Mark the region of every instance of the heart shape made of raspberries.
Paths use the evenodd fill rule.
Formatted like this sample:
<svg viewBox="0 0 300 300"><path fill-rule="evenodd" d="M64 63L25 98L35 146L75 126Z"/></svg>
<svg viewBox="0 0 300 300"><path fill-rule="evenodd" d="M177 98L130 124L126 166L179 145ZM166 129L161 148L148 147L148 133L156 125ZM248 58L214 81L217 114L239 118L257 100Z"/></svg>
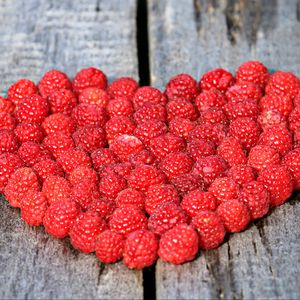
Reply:
<svg viewBox="0 0 300 300"><path fill-rule="evenodd" d="M260 61L247 61L237 69L235 76L221 68L212 70L204 74L198 83L189 74L180 74L170 79L164 92L148 86L140 87L134 79L127 77L119 78L108 85L106 75L100 70L92 67L80 70L72 81L65 73L55 70L47 71L37 85L27 79L20 79L9 87L7 98L0 97L0 192L4 194L11 206L20 208L23 221L32 226L43 225L48 233L57 238L69 237L73 246L80 251L87 253L96 252L97 257L104 263L113 263L122 259L129 268L143 268L154 264L158 257L170 263L179 264L194 259L198 251L215 248L222 243L226 234L245 230L250 222L265 216L272 207L283 204L291 195L294 190L300 190L300 80L294 74L280 71L271 74Z"/></svg>

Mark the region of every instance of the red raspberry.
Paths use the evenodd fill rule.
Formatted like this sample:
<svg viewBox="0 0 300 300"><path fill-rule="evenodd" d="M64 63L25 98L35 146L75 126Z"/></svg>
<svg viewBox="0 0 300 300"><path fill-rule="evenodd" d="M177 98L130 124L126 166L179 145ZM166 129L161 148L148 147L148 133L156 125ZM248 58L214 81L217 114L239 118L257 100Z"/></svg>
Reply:
<svg viewBox="0 0 300 300"><path fill-rule="evenodd" d="M244 185L238 198L238 200L244 203L248 206L252 220L254 220L262 217L268 213L270 204L270 194L267 189L266 189L262 183L256 181L252 181Z"/></svg>
<svg viewBox="0 0 300 300"><path fill-rule="evenodd" d="M21 144L27 142L27 141L31 141L36 143L40 143L43 140L44 136L44 135L41 129L40 125L36 124L30 124L32 123L27 124L21 123L17 125L14 131L14 133L18 140Z"/></svg>
<svg viewBox="0 0 300 300"><path fill-rule="evenodd" d="M24 161L25 165L30 167L37 163L37 162L42 161L46 159L51 159L51 156L48 150L44 149L41 145L33 142L26 142L22 144L18 150L18 154L23 161Z"/></svg>
<svg viewBox="0 0 300 300"><path fill-rule="evenodd" d="M21 215L24 221L28 224L34 226L39 226L43 224L43 219L48 206L47 200L43 194L34 190L29 190L24 196L24 197L21 201L20 205L21 211Z"/></svg>
<svg viewBox="0 0 300 300"><path fill-rule="evenodd" d="M228 88L234 84L234 78L231 73L223 69L219 68L210 71L204 74L200 80L199 84L199 88L203 91L212 90L212 89L216 89L223 93L225 93L228 89Z"/></svg>
<svg viewBox="0 0 300 300"><path fill-rule="evenodd" d="M45 196L50 204L51 204L58 201L69 198L71 191L71 185L68 180L62 177L53 175L50 175L50 176L46 178L44 182L42 187L42 191Z"/></svg>
<svg viewBox="0 0 300 300"><path fill-rule="evenodd" d="M108 87L108 91L111 97L114 98L120 98L118 97L125 98L131 100L133 97L135 93L138 88L138 84L133 78L127 77L120 77L111 83Z"/></svg>
<svg viewBox="0 0 300 300"><path fill-rule="evenodd" d="M261 62L257 61L247 61L240 65L236 73L236 79L238 83L241 83L248 82L256 84L262 88L264 88L269 78L269 74L267 68Z"/></svg>
<svg viewBox="0 0 300 300"><path fill-rule="evenodd" d="M231 178L238 184L242 186L243 185L251 181L254 181L256 177L255 174L255 172L253 168L247 165L234 165L236 166L232 166L228 171L226 175Z"/></svg>
<svg viewBox="0 0 300 300"><path fill-rule="evenodd" d="M209 192L205 192L201 189L195 189L184 196L182 201L181 204L182 209L191 217L194 217L200 211L215 210L217 207L217 203L216 199L212 193L208 191Z"/></svg>
<svg viewBox="0 0 300 300"><path fill-rule="evenodd" d="M222 175L225 171L227 167L225 161L219 157L214 155L210 156L208 156L200 159L195 162L194 166L193 173L201 176L206 184L209 185L218 177Z"/></svg>
<svg viewBox="0 0 300 300"><path fill-rule="evenodd" d="M133 206L126 206L124 207L120 207L115 210L112 215L109 221L109 227L110 229L122 234L127 235L136 230L143 229L147 229L147 223L148 220L144 213L139 209Z"/></svg>
<svg viewBox="0 0 300 300"><path fill-rule="evenodd" d="M146 150L141 150L141 151L135 154L131 155L129 160L132 165L135 166L139 164L146 164L151 165L155 163L156 161L156 159L150 151Z"/></svg>
<svg viewBox="0 0 300 300"><path fill-rule="evenodd" d="M196 105L199 111L199 112L203 112L209 109L210 108L221 108L227 103L226 99L223 94L219 91L214 89L202 92L196 97L195 102Z"/></svg>
<svg viewBox="0 0 300 300"><path fill-rule="evenodd" d="M199 92L198 89L196 80L191 76L188 74L182 73L184 74L179 74L171 78L167 84L165 93L169 100L180 99L185 99L189 101L193 101Z"/></svg>
<svg viewBox="0 0 300 300"><path fill-rule="evenodd" d="M251 119L252 118L246 117L238 117L238 118L231 122L230 126L229 127L229 133L228 131L229 136L232 136L239 140L243 147L248 151L254 146L257 144L260 134L260 129L256 122Z"/></svg>
<svg viewBox="0 0 300 300"><path fill-rule="evenodd" d="M260 112L259 107L256 101L252 99L248 99L248 100L241 101L236 103L231 102L227 103L224 107L224 111L226 112L227 118L231 121L236 119L239 117L248 117L256 121Z"/></svg>
<svg viewBox="0 0 300 300"><path fill-rule="evenodd" d="M296 107L290 114L288 119L289 123L289 127L291 131L295 132L300 129L300 106L298 107Z"/></svg>
<svg viewBox="0 0 300 300"><path fill-rule="evenodd" d="M80 212L79 206L73 201L69 199L62 199L51 204L48 208L46 212L44 217L43 222L46 232L56 238L63 238L67 236L75 221Z"/></svg>
<svg viewBox="0 0 300 300"><path fill-rule="evenodd" d="M225 160L227 164L231 167L231 166L240 164L244 164L248 161L247 160L246 156L240 143L236 138L232 137L226 137L222 142L217 149L217 153L221 158Z"/></svg>
<svg viewBox="0 0 300 300"><path fill-rule="evenodd" d="M220 218L215 212L211 211L201 211L192 218L192 224L198 232L199 238L199 244L202 249L207 250L216 248L223 242L226 232L223 223Z"/></svg>
<svg viewBox="0 0 300 300"><path fill-rule="evenodd" d="M133 133L136 127L133 121L129 118L125 116L117 116L119 117L114 117L109 120L105 125L106 137L109 144L112 143L115 138L124 134L128 134L129 135Z"/></svg>
<svg viewBox="0 0 300 300"><path fill-rule="evenodd" d="M110 173L100 179L99 186L99 191L101 196L111 199L115 199L120 191L122 191L126 186L126 180L117 174L115 173Z"/></svg>
<svg viewBox="0 0 300 300"><path fill-rule="evenodd" d="M181 224L174 227L168 231L163 234L160 240L158 253L159 257L165 261L175 264L180 264L189 261L193 260L196 255L198 251L198 247L199 241L198 236L195 230L190 226L185 224Z"/></svg>
<svg viewBox="0 0 300 300"><path fill-rule="evenodd" d="M202 123L203 124L219 124L228 125L228 120L223 110L218 108L211 108L207 110L203 112L202 112L198 122Z"/></svg>
<svg viewBox="0 0 300 300"><path fill-rule="evenodd" d="M62 167L64 171L69 175L72 171L80 166L86 166L90 167L91 165L91 160L87 153L81 150L77 149L70 149L66 151L61 155L60 155L57 161Z"/></svg>
<svg viewBox="0 0 300 300"><path fill-rule="evenodd" d="M72 112L72 117L76 123L77 126L80 127L87 125L93 125L103 127L107 121L107 117L106 113L104 109L96 105L92 104L80 104L74 108Z"/></svg>
<svg viewBox="0 0 300 300"><path fill-rule="evenodd" d="M107 80L106 76L102 71L98 69L93 67L88 67L90 68L85 68L80 70L75 76L74 80L73 81L73 88L76 93L79 94L85 89L91 87L96 87L101 89L105 89L107 85Z"/></svg>
<svg viewBox="0 0 300 300"><path fill-rule="evenodd" d="M93 164L94 169L98 172L102 172L101 171L105 166L119 162L117 157L110 149L104 148L99 148L91 153L91 156Z"/></svg>
<svg viewBox="0 0 300 300"><path fill-rule="evenodd" d="M166 110L164 106L160 104L154 104L146 103L145 105L141 107L135 112L133 116L134 120L137 124L140 124L148 120L156 120L164 122L166 121Z"/></svg>
<svg viewBox="0 0 300 300"><path fill-rule="evenodd" d="M3 129L9 130L13 130L16 126L16 120L13 116L8 113L2 112L0 112L0 130Z"/></svg>
<svg viewBox="0 0 300 300"><path fill-rule="evenodd" d="M95 104L105 109L110 99L109 94L104 90L97 87L87 87L89 88L85 88L80 94L78 99L80 103Z"/></svg>
<svg viewBox="0 0 300 300"><path fill-rule="evenodd" d="M289 132L287 128L279 125L275 125L273 126L265 129L265 131L261 134L258 145L264 145L269 146L275 149L282 155L284 155L292 149L292 136L290 132Z"/></svg>
<svg viewBox="0 0 300 300"><path fill-rule="evenodd" d="M99 260L104 263L108 264L109 263L114 263L121 259L122 259L123 255L124 245L125 241L123 235L111 230L106 230L104 231L98 235L98 238L96 242L96 254Z"/></svg>
<svg viewBox="0 0 300 300"><path fill-rule="evenodd" d="M33 95L23 99L22 103L18 106L18 107L15 113L17 119L19 123L34 123L41 124L46 117L48 113L48 102L40 96L38 95Z"/></svg>
<svg viewBox="0 0 300 300"><path fill-rule="evenodd" d="M13 103L9 100L0 96L0 112L4 112L12 114L13 113L15 108Z"/></svg>
<svg viewBox="0 0 300 300"><path fill-rule="evenodd" d="M217 213L220 217L224 224L227 231L230 232L238 232L242 231L246 228L250 221L250 213L248 208L247 205L241 202L236 199L230 199L232 200L224 201L219 205L217 209Z"/></svg>
<svg viewBox="0 0 300 300"><path fill-rule="evenodd" d="M3 193L3 191L11 175L18 169L24 166L23 162L17 154L9 153L3 153L5 154L0 154L0 193Z"/></svg>
<svg viewBox="0 0 300 300"><path fill-rule="evenodd" d="M59 164L54 161L50 159L44 159L46 160L42 160L33 165L33 170L35 171L39 178L42 182L46 180L50 175L64 176L64 173Z"/></svg>
<svg viewBox="0 0 300 300"><path fill-rule="evenodd" d="M145 198L144 194L139 191L136 190L131 188L127 188L119 192L116 199L115 200L117 207L132 206L134 206L142 210L143 208L144 210Z"/></svg>
<svg viewBox="0 0 300 300"><path fill-rule="evenodd" d="M280 164L280 156L278 152L275 149L268 146L262 145L257 145L250 150L248 157L248 165L252 167L259 172L261 171L269 165Z"/></svg>
<svg viewBox="0 0 300 300"><path fill-rule="evenodd" d="M170 121L169 124L169 130L171 134L177 135L183 138L187 138L190 132L195 128L196 124L196 123L188 119L179 117L176 117Z"/></svg>
<svg viewBox="0 0 300 300"><path fill-rule="evenodd" d="M271 195L270 201L272 206L277 206L282 204L287 201L287 199L291 196L293 189L293 181L292 176L290 172L286 166L282 165L272 165L264 169L258 176L257 181L261 182L267 188Z"/></svg>
<svg viewBox="0 0 300 300"><path fill-rule="evenodd" d="M19 80L9 87L8 92L8 99L12 102L17 106L21 104L23 100L29 96L33 95L38 93L38 90L35 84L31 81L27 79L21 79Z"/></svg>
<svg viewBox="0 0 300 300"><path fill-rule="evenodd" d="M261 98L260 103L260 107L262 111L266 111L272 110L277 111L282 115L286 117L289 115L293 108L293 102L289 95L270 93L272 94L268 94Z"/></svg>
<svg viewBox="0 0 300 300"><path fill-rule="evenodd" d="M79 167L73 170L70 174L68 178L68 179L72 185L75 185L82 181L87 180L89 180L97 184L98 178L96 171L92 168L87 166L79 166Z"/></svg>
<svg viewBox="0 0 300 300"><path fill-rule="evenodd" d="M110 100L107 106L107 112L110 118L116 117L119 116L125 116L130 117L132 116L134 111L133 109L132 102L129 100L125 98L118 98Z"/></svg>
<svg viewBox="0 0 300 300"><path fill-rule="evenodd" d="M171 182L176 188L181 196L183 196L187 194L189 192L199 188L202 189L204 188L204 183L202 179L199 175L188 173L189 174L184 174L175 178L173 178Z"/></svg>
<svg viewBox="0 0 300 300"><path fill-rule="evenodd" d="M181 203L180 202L180 198L176 189L173 185L169 184L154 184L156 185L151 185L148 189L146 193L145 204L145 209L148 214L151 215L158 207L167 202L171 202L177 204Z"/></svg>
<svg viewBox="0 0 300 300"><path fill-rule="evenodd" d="M55 113L57 114L52 114L45 118L44 122L42 123L42 127L46 135L49 135L56 132L61 132L69 136L70 136L74 133L75 129L76 129L75 124L72 118L64 114L60 113Z"/></svg>
<svg viewBox="0 0 300 300"><path fill-rule="evenodd" d="M230 87L227 91L225 95L229 103L238 103L238 102L247 100L251 99L255 102L257 103L261 98L263 96L261 88L257 85L250 82L245 82L243 83L237 84Z"/></svg>
<svg viewBox="0 0 300 300"><path fill-rule="evenodd" d="M107 221L109 220L112 214L115 209L115 201L103 198L102 198L94 200L89 204L88 211L92 211L96 212L103 218Z"/></svg>
<svg viewBox="0 0 300 300"><path fill-rule="evenodd" d="M288 72L278 71L271 75L270 80L269 80L265 90L267 95L268 94L274 93L280 95L284 95L292 98L293 99L299 93L300 87L300 82L298 78L293 74Z"/></svg>
<svg viewBox="0 0 300 300"><path fill-rule="evenodd" d="M195 121L198 117L198 113L194 105L190 102L188 100L179 98L180 99L176 99L169 102L166 107L167 115L168 120L171 120L175 118L175 117L179 117L191 120L191 121Z"/></svg>
<svg viewBox="0 0 300 300"><path fill-rule="evenodd" d="M165 106L167 101L166 98L159 90L149 86L146 86L138 88L133 97L132 100L135 110L143 106L147 103L155 105L158 104Z"/></svg>
<svg viewBox="0 0 300 300"><path fill-rule="evenodd" d="M155 168L155 167L148 165L137 165L130 175L128 179L128 183L129 187L142 191L147 191L150 186L153 185L158 184L162 184L166 182L166 178L164 174L161 170Z"/></svg>
<svg viewBox="0 0 300 300"><path fill-rule="evenodd" d="M73 92L67 89L59 89L49 95L48 100L50 108L50 112L53 113L61 113L69 115L71 114L72 110L77 104L77 100Z"/></svg>
<svg viewBox="0 0 300 300"><path fill-rule="evenodd" d="M125 264L128 268L132 268L141 269L145 267L151 266L156 261L157 257L158 241L155 235L151 232L147 230L137 230L133 232L128 235L125 241L124 252L124 256L123 260Z"/></svg>
<svg viewBox="0 0 300 300"><path fill-rule="evenodd" d="M38 84L38 88L40 93L43 98L47 98L52 93L61 89L65 89L69 90L73 87L70 80L65 73L62 72L57 70L49 70L51 71L46 72L43 77Z"/></svg>
<svg viewBox="0 0 300 300"><path fill-rule="evenodd" d="M157 158L162 159L168 155L169 154L175 152L184 151L185 149L185 144L183 139L178 136L171 133L166 133L155 138L150 141L150 148L152 152Z"/></svg>
<svg viewBox="0 0 300 300"><path fill-rule="evenodd" d="M282 164L287 167L290 171L290 172L293 177L294 184L294 188L295 190L299 190L300 188L300 149L298 148L296 148L285 155L282 160Z"/></svg>
<svg viewBox="0 0 300 300"><path fill-rule="evenodd" d="M78 250L85 253L90 253L96 251L96 243L98 235L105 230L106 230L107 226L104 220L95 212L90 211L79 214L69 232L71 244Z"/></svg>
<svg viewBox="0 0 300 300"><path fill-rule="evenodd" d="M271 127L275 125L287 126L286 118L279 113L278 111L270 110L266 110L262 112L261 113L258 118L257 121L263 130L264 130L269 127Z"/></svg>
<svg viewBox="0 0 300 300"><path fill-rule="evenodd" d="M161 170L163 171L170 180L176 177L190 172L193 166L194 162L188 155L183 152L175 152L167 155L162 161L160 165Z"/></svg>
<svg viewBox="0 0 300 300"><path fill-rule="evenodd" d="M4 193L5 197L9 202L11 206L15 207L19 207L22 200L29 190L33 190L39 192L40 188L37 176L31 168L22 167L18 169L12 174L8 180L5 188L4 189Z"/></svg>
<svg viewBox="0 0 300 300"><path fill-rule="evenodd" d="M196 141L192 141L187 144L187 152L191 158L192 157L195 160L208 156L216 154L215 153L215 147L213 143L209 141L203 140L194 140Z"/></svg>

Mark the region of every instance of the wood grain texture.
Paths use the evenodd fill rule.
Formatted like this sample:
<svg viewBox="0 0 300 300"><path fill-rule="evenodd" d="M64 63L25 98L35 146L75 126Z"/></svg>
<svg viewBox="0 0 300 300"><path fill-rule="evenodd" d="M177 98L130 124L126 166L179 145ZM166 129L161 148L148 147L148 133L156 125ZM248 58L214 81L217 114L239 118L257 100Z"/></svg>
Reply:
<svg viewBox="0 0 300 300"><path fill-rule="evenodd" d="M123 75L138 77L135 31L136 0L91 1L87 0L79 1L64 0L46 1L39 0L23 1L11 1L0 0L0 34L1 38L0 49L0 91L4 94L9 84L22 77L27 77L37 82L45 71L52 68L62 69L72 77L81 67L94 66L99 67L110 75L110 79ZM41 227L36 229L27 226L21 221L19 211L8 206L5 200L0 198L0 299L7 299L72 299L93 299L97 298L112 299L142 299L143 293L142 272L129 270L121 263L103 266L94 255L84 255L72 249L67 240L56 240L48 236Z"/></svg>

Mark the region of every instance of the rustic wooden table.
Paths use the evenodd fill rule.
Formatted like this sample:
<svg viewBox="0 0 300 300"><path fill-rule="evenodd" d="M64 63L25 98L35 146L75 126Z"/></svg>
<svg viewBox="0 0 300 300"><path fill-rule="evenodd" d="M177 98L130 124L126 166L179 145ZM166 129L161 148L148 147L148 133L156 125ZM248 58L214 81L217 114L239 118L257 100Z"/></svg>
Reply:
<svg viewBox="0 0 300 300"><path fill-rule="evenodd" d="M93 65L103 69L112 79L124 75L140 78L143 84L151 84L161 89L171 75L182 72L191 73L197 80L202 73L219 65L233 71L242 62L253 58L262 60L269 68L291 70L300 76L300 2L296 0L205 0L84 0L80 1L64 0L0 0L0 90L3 95L5 88L14 81L25 76L36 81L47 70L53 68L61 69L72 75L80 68ZM169 265L159 260L155 268L143 272L129 270L120 263L104 266L92 255L81 254L71 248L68 241L52 239L42 229L27 226L21 221L19 211L8 206L4 198L0 198L0 299L71 299L99 299L198 299L257 298L300 299L300 205L299 194L286 204L273 210L270 215L254 224L246 231L232 236L217 250L203 253L193 262L178 266ZM147 51L147 23L148 29L149 55ZM148 54L150 65L148 69Z"/></svg>

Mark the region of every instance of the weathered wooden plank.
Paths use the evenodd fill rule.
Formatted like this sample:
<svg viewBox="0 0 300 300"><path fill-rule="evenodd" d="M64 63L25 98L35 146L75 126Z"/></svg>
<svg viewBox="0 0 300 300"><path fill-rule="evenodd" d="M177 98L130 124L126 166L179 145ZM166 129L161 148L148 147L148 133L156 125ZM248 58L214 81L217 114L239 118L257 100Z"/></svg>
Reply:
<svg viewBox="0 0 300 300"><path fill-rule="evenodd" d="M136 0L124 1L120 0L104 1L58 1L42 1L37 0L25 1L10 1L0 0L0 34L1 38L0 49L0 89L3 93L10 83L24 76L37 81L46 70L53 68L62 69L72 76L78 69L92 65L101 68L110 75L110 79L124 74L138 78L135 31ZM43 299L99 298L112 299L141 299L143 295L142 272L129 270L121 263L110 266L103 266L94 255L84 255L72 249L66 240L62 241L50 238L42 228L31 228L21 221L19 211L8 206L5 200L0 198L0 299L20 298Z"/></svg>
<svg viewBox="0 0 300 300"><path fill-rule="evenodd" d="M149 0L149 21L151 80L156 87L163 88L169 78L177 73L188 72L198 79L203 72L215 67L222 67L234 71L239 64L246 60L253 59L261 59L271 70L280 68L293 71L300 75L300 59L298 53L300 42L299 5L297 0L257 1L216 1L212 0L206 1L197 0L183 1L168 0L164 1ZM295 299L300 297L300 287L297 281L300 273L300 234L298 229L300 222L300 201L295 200L276 209L268 216L246 231L231 236L228 241L217 250L201 253L197 260L181 266L173 266L159 261L156 268L157 299L196 299L203 298L214 299L243 298L247 299L260 298L282 298Z"/></svg>

